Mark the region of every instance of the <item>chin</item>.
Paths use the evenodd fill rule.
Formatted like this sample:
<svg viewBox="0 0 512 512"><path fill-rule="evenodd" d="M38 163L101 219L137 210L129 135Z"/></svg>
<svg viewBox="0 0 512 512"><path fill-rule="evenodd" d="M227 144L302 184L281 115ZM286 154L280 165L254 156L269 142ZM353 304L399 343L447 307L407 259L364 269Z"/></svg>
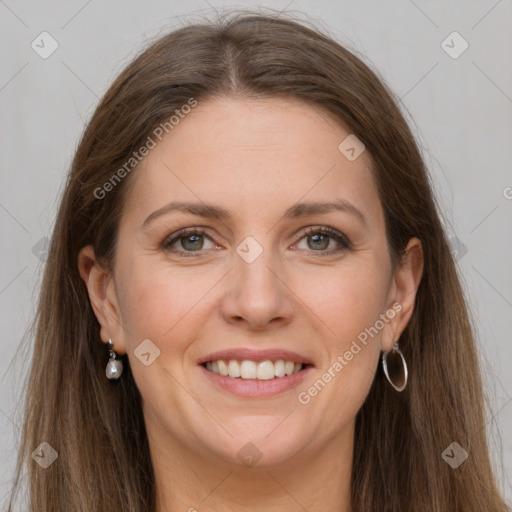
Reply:
<svg viewBox="0 0 512 512"><path fill-rule="evenodd" d="M233 436L220 450L218 445L211 448L215 452L229 464L235 464L251 468L255 467L262 468L268 468L286 464L293 460L310 445L311 439L305 435L305 426L296 424L292 427L281 418L277 421L270 421L266 418L260 418L260 421L255 421L252 417L253 425L250 433L243 429L228 429Z"/></svg>

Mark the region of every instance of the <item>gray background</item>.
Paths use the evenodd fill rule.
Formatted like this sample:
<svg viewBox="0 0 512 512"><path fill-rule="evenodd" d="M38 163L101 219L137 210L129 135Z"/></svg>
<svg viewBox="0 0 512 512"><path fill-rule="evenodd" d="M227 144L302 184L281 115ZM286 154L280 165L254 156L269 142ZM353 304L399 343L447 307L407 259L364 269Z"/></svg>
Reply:
<svg viewBox="0 0 512 512"><path fill-rule="evenodd" d="M49 238L63 181L80 135L99 98L123 66L134 56L144 41L213 9L267 7L304 13L341 42L360 51L399 96L408 119L417 135L433 180L446 227L451 236L476 325L490 408L487 426L501 487L508 500L512 502L512 345L509 340L512 327L511 219L512 209L512 74L509 55L512 47L512 0L446 1L428 2L419 0L367 1L328 0L225 3L216 1L135 2L131 1L73 1L61 2L0 0L0 145L1 149L0 186L0 333L0 508L10 488L20 419L15 409L28 356L21 353L13 360L25 332L33 316L44 257L45 236ZM455 30L470 44L466 51L455 59L446 53L441 43ZM56 51L44 60L30 45L45 30L59 43ZM453 52L460 52L462 40L447 38Z"/></svg>

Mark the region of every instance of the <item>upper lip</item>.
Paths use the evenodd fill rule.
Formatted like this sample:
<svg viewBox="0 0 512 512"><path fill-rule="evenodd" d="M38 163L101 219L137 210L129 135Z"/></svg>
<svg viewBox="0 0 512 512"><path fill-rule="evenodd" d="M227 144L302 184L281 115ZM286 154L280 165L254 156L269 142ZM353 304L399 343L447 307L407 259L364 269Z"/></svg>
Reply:
<svg viewBox="0 0 512 512"><path fill-rule="evenodd" d="M305 357L295 352L287 350L276 348L260 350L256 350L248 348L237 348L233 349L227 349L215 352L199 359L198 364L202 364L209 361L224 360L236 360L240 361L245 360L249 360L257 362L268 360L274 361L279 360L291 361L295 363L299 363L313 365L312 361Z"/></svg>

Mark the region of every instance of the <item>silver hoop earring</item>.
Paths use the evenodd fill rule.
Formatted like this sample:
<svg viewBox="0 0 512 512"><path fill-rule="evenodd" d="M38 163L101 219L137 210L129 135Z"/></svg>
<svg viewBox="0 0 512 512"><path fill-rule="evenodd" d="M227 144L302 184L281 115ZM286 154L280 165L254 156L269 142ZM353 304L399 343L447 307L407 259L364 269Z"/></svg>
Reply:
<svg viewBox="0 0 512 512"><path fill-rule="evenodd" d="M381 356L382 364L385 375L388 381L396 391L401 392L404 390L407 384L408 376L408 371L406 362L402 352L399 348L398 341L393 344L392 351L387 353L383 352ZM395 385L390 376L390 372L398 381ZM388 357L391 353L390 361L388 361ZM400 366L402 367L400 371ZM398 363L401 362L401 365Z"/></svg>
<svg viewBox="0 0 512 512"><path fill-rule="evenodd" d="M105 371L107 379L112 380L119 379L122 374L123 370L123 366L122 362L119 358L118 354L113 350L113 343L110 338L107 343L107 347L109 355L109 359L106 366L106 371Z"/></svg>

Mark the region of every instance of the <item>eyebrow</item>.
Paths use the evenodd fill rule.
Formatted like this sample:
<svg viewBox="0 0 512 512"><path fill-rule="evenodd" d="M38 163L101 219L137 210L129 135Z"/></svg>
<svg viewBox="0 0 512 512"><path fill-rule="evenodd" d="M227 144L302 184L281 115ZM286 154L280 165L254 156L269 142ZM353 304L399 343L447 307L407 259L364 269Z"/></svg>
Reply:
<svg viewBox="0 0 512 512"><path fill-rule="evenodd" d="M228 210L217 205L202 203L173 201L152 213L143 221L142 228L146 227L157 218L173 211L179 211L206 218L216 219L226 221L233 217L232 213ZM283 218L287 219L291 219L320 214L328 213L332 211L339 211L351 214L355 216L365 225L367 224L366 218L360 210L351 203L343 199L338 199L331 202L318 202L298 203L292 206L285 211Z"/></svg>

